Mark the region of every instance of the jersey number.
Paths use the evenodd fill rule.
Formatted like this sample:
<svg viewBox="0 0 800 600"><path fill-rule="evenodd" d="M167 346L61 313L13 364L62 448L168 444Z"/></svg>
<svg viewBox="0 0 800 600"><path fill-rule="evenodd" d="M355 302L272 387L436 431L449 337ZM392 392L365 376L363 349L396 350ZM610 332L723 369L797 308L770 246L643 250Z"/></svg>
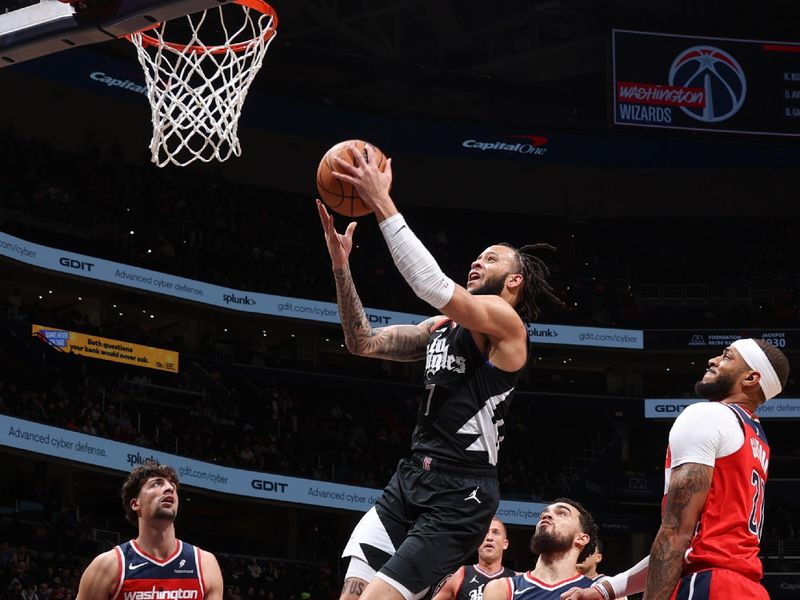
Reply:
<svg viewBox="0 0 800 600"><path fill-rule="evenodd" d="M425 411L424 416L428 416L430 412L430 408L432 399L435 389L435 384L426 384L426 389L429 392L427 398Z"/></svg>
<svg viewBox="0 0 800 600"><path fill-rule="evenodd" d="M760 541L763 529L764 521L764 496L765 482L756 470L752 471L751 483L754 487L753 504L748 524L750 532L757 536L758 540Z"/></svg>

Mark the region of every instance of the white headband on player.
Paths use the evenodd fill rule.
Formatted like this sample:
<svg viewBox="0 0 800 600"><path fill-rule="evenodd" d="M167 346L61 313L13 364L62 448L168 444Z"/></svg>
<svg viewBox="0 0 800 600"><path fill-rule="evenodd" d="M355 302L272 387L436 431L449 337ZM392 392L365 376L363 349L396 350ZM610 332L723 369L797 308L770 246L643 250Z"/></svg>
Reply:
<svg viewBox="0 0 800 600"><path fill-rule="evenodd" d="M753 370L759 372L761 376L759 383L767 401L774 397L783 390L776 372L768 358L764 352L752 338L738 339L730 345L739 352L746 364Z"/></svg>

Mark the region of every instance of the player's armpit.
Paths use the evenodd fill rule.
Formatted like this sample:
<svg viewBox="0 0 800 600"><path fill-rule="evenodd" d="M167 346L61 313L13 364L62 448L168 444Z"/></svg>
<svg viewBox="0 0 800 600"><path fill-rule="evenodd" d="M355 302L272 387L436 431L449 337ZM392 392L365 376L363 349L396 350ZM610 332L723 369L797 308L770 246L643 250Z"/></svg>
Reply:
<svg viewBox="0 0 800 600"><path fill-rule="evenodd" d="M524 367L527 360L528 344L528 332L526 326L514 308L500 296L484 295L475 296L457 285L451 301L441 309L446 315L470 331L481 333L492 339L497 355L491 360L495 365L507 371L516 371Z"/></svg>
<svg viewBox="0 0 800 600"><path fill-rule="evenodd" d="M201 564L204 587L205 587L205 600L222 600L224 587L223 577L217 560L215 556L207 551L201 550Z"/></svg>
<svg viewBox="0 0 800 600"><path fill-rule="evenodd" d="M97 556L84 571L80 581L76 600L108 600L115 591L120 579L120 571L122 567L116 550L112 550Z"/></svg>
<svg viewBox="0 0 800 600"><path fill-rule="evenodd" d="M706 500L713 476L713 467L696 463L686 463L672 469L660 528L651 549L647 581L644 598L650 600L668 599L679 580L683 564L683 556L690 543Z"/></svg>
<svg viewBox="0 0 800 600"><path fill-rule="evenodd" d="M442 309L443 313L467 329L503 339L511 338L523 334L527 340L527 331L524 324L515 310L508 302L496 295L472 295L465 288L457 285L452 298Z"/></svg>

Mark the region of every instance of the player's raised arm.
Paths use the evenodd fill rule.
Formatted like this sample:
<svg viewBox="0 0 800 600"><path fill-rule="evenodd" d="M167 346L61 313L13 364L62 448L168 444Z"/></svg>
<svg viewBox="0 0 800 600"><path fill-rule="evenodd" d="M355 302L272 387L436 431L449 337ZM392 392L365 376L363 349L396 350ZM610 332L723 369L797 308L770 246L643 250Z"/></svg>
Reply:
<svg viewBox="0 0 800 600"><path fill-rule="evenodd" d="M457 284L444 274L434 258L413 232L397 209L389 194L392 178L391 158L382 172L370 157L371 147L366 145L366 159L355 148L351 148L352 164L337 158L334 176L353 185L366 205L374 210L391 255L398 269L417 296L467 329L490 337L493 345L504 355L522 357L522 362L511 360L503 368L520 369L523 365L526 354L527 332L524 322L515 307L536 306L532 298L541 291L558 301L543 276L550 272L541 260L523 257L519 250L504 244L489 246L472 264L466 288ZM542 244L532 249L553 248ZM514 344L514 348L503 348L510 344ZM526 262L526 258L535 262Z"/></svg>
<svg viewBox="0 0 800 600"><path fill-rule="evenodd" d="M113 596L119 583L122 566L116 550L110 550L99 555L91 562L84 572L80 580L77 596L77 600L107 600Z"/></svg>
<svg viewBox="0 0 800 600"><path fill-rule="evenodd" d="M349 224L344 234L338 233L335 229L333 219L321 202L317 200L318 209L325 235L326 244L331 258L337 293L337 304L348 350L357 355L406 362L423 359L432 327L437 319L429 319L418 325L395 325L382 328L372 328L366 315L360 298L357 293L349 266L349 256L352 249L353 236L356 226L355 221Z"/></svg>

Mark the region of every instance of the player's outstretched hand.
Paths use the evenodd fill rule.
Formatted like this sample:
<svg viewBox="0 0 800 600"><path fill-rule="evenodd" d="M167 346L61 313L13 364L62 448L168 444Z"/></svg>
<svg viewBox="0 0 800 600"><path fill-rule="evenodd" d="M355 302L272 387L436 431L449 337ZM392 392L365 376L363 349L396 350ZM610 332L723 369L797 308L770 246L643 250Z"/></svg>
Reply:
<svg viewBox="0 0 800 600"><path fill-rule="evenodd" d="M365 157L354 143L347 147L353 160L352 165L338 157L335 157L335 170L333 174L336 178L352 184L365 204L380 214L382 208L392 202L389 194L392 182L392 159L387 159L385 167L382 172L378 166L372 146L368 143L364 147Z"/></svg>
<svg viewBox="0 0 800 600"><path fill-rule="evenodd" d="M560 595L560 600L603 600L603 597L599 591L593 588L579 588L575 587Z"/></svg>
<svg viewBox="0 0 800 600"><path fill-rule="evenodd" d="M353 242L353 234L357 224L354 220L348 226L344 234L340 234L335 230L333 217L328 212L323 203L318 198L316 201L325 236L325 239L332 262L334 268L340 268L347 265L352 248Z"/></svg>

